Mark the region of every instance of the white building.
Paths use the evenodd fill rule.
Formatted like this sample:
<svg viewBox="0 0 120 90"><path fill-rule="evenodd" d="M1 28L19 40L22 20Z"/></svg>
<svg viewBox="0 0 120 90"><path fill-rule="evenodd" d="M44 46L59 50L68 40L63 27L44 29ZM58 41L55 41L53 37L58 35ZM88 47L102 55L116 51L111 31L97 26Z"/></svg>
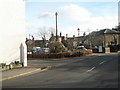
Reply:
<svg viewBox="0 0 120 90"><path fill-rule="evenodd" d="M25 65L23 66L27 66L27 51L25 41L25 1L23 0L0 0L0 63L5 63L9 65L11 63L15 61L19 61Z"/></svg>

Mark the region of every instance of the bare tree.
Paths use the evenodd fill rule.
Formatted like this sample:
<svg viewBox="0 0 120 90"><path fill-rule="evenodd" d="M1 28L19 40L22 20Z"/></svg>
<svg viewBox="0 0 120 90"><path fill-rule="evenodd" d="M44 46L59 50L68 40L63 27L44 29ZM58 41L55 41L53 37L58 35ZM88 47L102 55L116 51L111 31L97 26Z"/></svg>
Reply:
<svg viewBox="0 0 120 90"><path fill-rule="evenodd" d="M54 35L55 31L54 27L48 27L48 28L44 26L45 27L41 27L37 28L39 29L38 33L38 37L40 37L44 40L49 39L47 38L51 38L50 37L53 32Z"/></svg>
<svg viewBox="0 0 120 90"><path fill-rule="evenodd" d="M39 27L38 30L39 28L38 35L38 36L42 38L44 41L46 38L47 34L46 27Z"/></svg>
<svg viewBox="0 0 120 90"><path fill-rule="evenodd" d="M88 39L90 44L93 46L98 46L98 45L102 46L103 44L104 38L103 34L96 34L98 33L94 31L88 35Z"/></svg>

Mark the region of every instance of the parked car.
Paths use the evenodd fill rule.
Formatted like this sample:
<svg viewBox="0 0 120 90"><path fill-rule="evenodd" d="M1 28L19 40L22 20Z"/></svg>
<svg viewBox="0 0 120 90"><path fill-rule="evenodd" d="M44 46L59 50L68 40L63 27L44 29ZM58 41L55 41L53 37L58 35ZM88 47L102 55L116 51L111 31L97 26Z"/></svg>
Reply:
<svg viewBox="0 0 120 90"><path fill-rule="evenodd" d="M28 50L27 53L28 54L32 54L32 51Z"/></svg>
<svg viewBox="0 0 120 90"><path fill-rule="evenodd" d="M33 47L31 51L33 52L31 53L44 53L43 49L40 47Z"/></svg>
<svg viewBox="0 0 120 90"><path fill-rule="evenodd" d="M76 50L88 50L83 46L78 46Z"/></svg>
<svg viewBox="0 0 120 90"><path fill-rule="evenodd" d="M50 49L48 48L43 48L44 53L50 53Z"/></svg>
<svg viewBox="0 0 120 90"><path fill-rule="evenodd" d="M94 53L98 53L98 47L94 46L96 47L93 47L91 48L93 52Z"/></svg>

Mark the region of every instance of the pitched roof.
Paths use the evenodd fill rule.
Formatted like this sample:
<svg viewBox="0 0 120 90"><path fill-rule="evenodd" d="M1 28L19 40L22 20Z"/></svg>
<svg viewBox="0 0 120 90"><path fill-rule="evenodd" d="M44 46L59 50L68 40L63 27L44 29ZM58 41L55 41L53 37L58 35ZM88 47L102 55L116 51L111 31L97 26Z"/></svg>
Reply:
<svg viewBox="0 0 120 90"><path fill-rule="evenodd" d="M104 34L120 34L120 32L118 31L107 29L104 31Z"/></svg>
<svg viewBox="0 0 120 90"><path fill-rule="evenodd" d="M96 35L107 34L120 34L120 32L115 30L107 29L103 29L101 30L96 32L92 32L98 34Z"/></svg>

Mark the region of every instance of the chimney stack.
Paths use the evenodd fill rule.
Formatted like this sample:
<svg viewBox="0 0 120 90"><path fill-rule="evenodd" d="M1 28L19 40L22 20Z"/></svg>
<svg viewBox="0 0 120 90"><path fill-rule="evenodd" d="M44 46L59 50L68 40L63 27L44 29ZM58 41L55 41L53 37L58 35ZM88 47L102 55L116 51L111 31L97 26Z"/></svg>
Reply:
<svg viewBox="0 0 120 90"><path fill-rule="evenodd" d="M73 35L73 38L75 38L75 35Z"/></svg>
<svg viewBox="0 0 120 90"><path fill-rule="evenodd" d="M60 31L60 36L61 38L62 34Z"/></svg>
<svg viewBox="0 0 120 90"><path fill-rule="evenodd" d="M66 38L68 38L68 34L66 34Z"/></svg>

